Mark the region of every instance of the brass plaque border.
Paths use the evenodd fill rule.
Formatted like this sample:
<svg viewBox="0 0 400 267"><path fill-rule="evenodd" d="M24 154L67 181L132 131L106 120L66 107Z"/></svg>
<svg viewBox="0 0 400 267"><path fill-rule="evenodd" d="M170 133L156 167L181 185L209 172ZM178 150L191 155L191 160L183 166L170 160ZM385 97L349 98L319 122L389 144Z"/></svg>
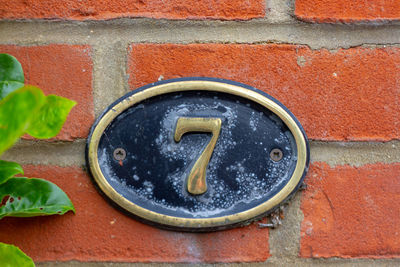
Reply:
<svg viewBox="0 0 400 267"><path fill-rule="evenodd" d="M98 121L92 130L87 149L87 157L92 175L98 186L104 194L125 210L143 219L169 228L193 231L231 228L233 226L250 221L263 215L278 205L292 194L300 182L308 167L308 151L307 140L304 134L292 116L282 107L274 101L255 91L241 86L237 83L233 84L209 80L180 80L156 85L137 92L119 102L109 109ZM296 166L292 176L287 184L274 196L265 202L251 209L231 215L211 218L186 218L169 216L157 213L143 208L129 201L120 194L108 183L103 174L98 163L98 145L103 132L107 127L117 116L130 107L146 99L159 95L186 91L211 91L225 93L242 97L257 103L272 111L286 124L296 140L298 157Z"/></svg>

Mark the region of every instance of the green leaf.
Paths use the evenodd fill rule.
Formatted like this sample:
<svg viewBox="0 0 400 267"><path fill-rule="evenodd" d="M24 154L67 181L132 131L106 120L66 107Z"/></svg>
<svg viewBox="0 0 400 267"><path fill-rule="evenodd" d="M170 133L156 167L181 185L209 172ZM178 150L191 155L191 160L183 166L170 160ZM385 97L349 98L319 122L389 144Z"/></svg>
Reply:
<svg viewBox="0 0 400 267"><path fill-rule="evenodd" d="M76 102L59 96L53 95L48 95L46 98L46 102L35 116L32 121L30 126L27 131L28 134L36 138L46 139L51 138L57 135L61 129L70 111L76 104Z"/></svg>
<svg viewBox="0 0 400 267"><path fill-rule="evenodd" d="M0 82L0 100L2 99L12 92L24 86L24 83L17 82L11 81L3 81L5 82Z"/></svg>
<svg viewBox="0 0 400 267"><path fill-rule="evenodd" d="M24 75L23 70L21 65L18 61L14 56L7 54L4 53L0 54L0 81L17 81L23 83L24 83Z"/></svg>
<svg viewBox="0 0 400 267"><path fill-rule="evenodd" d="M0 185L0 219L6 216L17 217L30 217L42 215L50 215L57 214L61 215L69 211L75 212L74 206L66 194L56 185L48 181L42 179L36 178L15 177L9 179L7 182Z"/></svg>
<svg viewBox="0 0 400 267"><path fill-rule="evenodd" d="M10 147L25 133L29 126L32 119L45 102L46 98L40 89L32 86L25 86L17 90L10 94L5 98L0 101L0 155L7 149Z"/></svg>
<svg viewBox="0 0 400 267"><path fill-rule="evenodd" d="M17 163L13 162L9 162L1 160L0 161L0 184L4 183L5 182L17 174L23 174L24 172L21 166Z"/></svg>
<svg viewBox="0 0 400 267"><path fill-rule="evenodd" d="M10 93L24 86L24 74L21 65L16 58L10 55L6 54L0 54L0 100L7 96Z"/></svg>
<svg viewBox="0 0 400 267"><path fill-rule="evenodd" d="M2 267L35 267L33 260L29 257L17 247L12 245L5 244L0 242L0 262Z"/></svg>

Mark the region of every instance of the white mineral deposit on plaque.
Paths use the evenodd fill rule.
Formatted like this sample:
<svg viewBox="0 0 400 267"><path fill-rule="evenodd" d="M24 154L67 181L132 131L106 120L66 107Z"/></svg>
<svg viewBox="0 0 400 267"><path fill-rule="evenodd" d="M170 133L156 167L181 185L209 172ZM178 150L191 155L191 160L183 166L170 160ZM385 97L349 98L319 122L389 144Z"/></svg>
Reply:
<svg viewBox="0 0 400 267"><path fill-rule="evenodd" d="M127 186L128 190L133 193L137 194L141 198L145 200L146 199L151 199L153 198L153 194L154 186L151 182L146 180L146 181L143 182L143 187L141 188L134 188L130 186Z"/></svg>
<svg viewBox="0 0 400 267"><path fill-rule="evenodd" d="M180 211L187 213L195 217L200 217L216 215L231 208L236 204L241 202L246 203L251 200L258 199L264 196L265 192L270 189L265 181L261 181L256 174L245 168L244 164L248 159L244 158L230 166L226 167L227 173L234 173L233 177L240 185L240 189L234 194L229 193L228 187L222 179L217 179L217 172L223 159L228 151L236 146L236 142L232 137L232 131L236 126L238 116L235 108L225 106L218 101L214 101L213 105L193 104L188 105L184 104L171 108L167 111L161 124L160 136L155 140L162 154L166 157L173 160L182 160L187 168L183 170L178 170L169 174L167 179L170 181L176 193L184 198L191 198L185 187L185 178L194 161L203 150L210 137L206 135L201 135L194 142L189 138L184 138L177 144L173 139L173 135L178 117L212 117L212 111L215 112L215 116L223 119L222 124L221 133L207 169L208 190L205 194L196 197L196 203L193 209L187 210L180 208ZM265 115L261 112L252 112L249 123L252 130L256 132L260 119ZM174 209L164 202L153 200L164 207L170 209ZM282 169L283 172L287 171L288 162ZM265 153L265 158L269 158L269 151ZM261 141L257 145L263 145ZM277 186L281 186L279 182Z"/></svg>
<svg viewBox="0 0 400 267"><path fill-rule="evenodd" d="M212 104L182 104L168 108L160 124L160 131L158 136L155 140L155 148L170 162L182 161L184 168L173 170L164 178L178 196L186 201L193 201L193 207L187 208L171 206L165 199L154 198L154 185L144 177L140 177L136 174L135 167L132 171L134 181L143 180L143 187L127 186L129 191L137 197L145 201L150 201L166 210L183 212L190 217L208 217L228 212L237 206L265 197L265 193L281 187L287 180L290 166L296 158L291 151L295 151L295 142L290 132L282 133L273 141L281 145L286 144L283 153L288 153L279 163L271 162L269 158L270 149L262 137L262 132L257 128L267 119L273 120L279 128L283 122L275 115L266 116L263 112L252 111L250 105L246 105L249 109L250 121L242 122L241 127L245 122L250 132L259 131L253 135L261 139L254 139L254 145L262 150L261 158L266 160L258 163L258 165L265 166L262 172L262 177L258 177L258 167L251 164L250 153L243 153L243 158L235 160L228 166L223 166L225 175L230 175L229 179L234 181L240 186L234 192L218 174L228 152L233 150L239 144L244 141L240 139L233 140L233 131L239 124L237 108L225 105L215 96ZM174 135L177 121L179 117L216 117L222 119L222 127L218 140L207 168L207 179L208 189L206 193L198 196L190 195L186 189L186 178L193 164L210 140L210 134L196 134L195 138L185 134L179 142L174 142ZM113 182L122 184L124 179L118 179L107 167L102 170ZM105 161L109 160L104 149L99 159ZM100 162L100 166L110 166L109 162ZM275 179L270 184L267 179ZM150 169L146 176L151 177ZM275 177L270 177L272 172Z"/></svg>
<svg viewBox="0 0 400 267"><path fill-rule="evenodd" d="M259 122L260 118L264 115L263 114L262 112L256 112L252 111L249 122L250 127L253 131L253 132L257 131L257 129Z"/></svg>
<svg viewBox="0 0 400 267"><path fill-rule="evenodd" d="M215 112L215 117L223 117L222 127L219 139L213 153L213 163L216 163L226 150L234 145L234 141L232 139L232 130L235 126L237 115L230 107L226 107L219 103L215 103L214 106L199 104L183 104L169 109L160 125L160 133L156 141L162 154L165 156L174 160L183 160L187 164L200 154L209 140L208 135L201 135L201 142L193 142L186 138L183 138L178 144L173 139L176 123L179 117L191 116L194 117L210 117L210 109L215 110L223 108L226 112ZM210 162L209 170L213 169Z"/></svg>
<svg viewBox="0 0 400 267"><path fill-rule="evenodd" d="M109 167L111 165L110 160L107 153L107 149L105 148L101 149L103 150L99 150L100 155L98 157L98 162L105 177L110 178L111 181L116 182L120 182L118 178L117 178L115 174Z"/></svg>

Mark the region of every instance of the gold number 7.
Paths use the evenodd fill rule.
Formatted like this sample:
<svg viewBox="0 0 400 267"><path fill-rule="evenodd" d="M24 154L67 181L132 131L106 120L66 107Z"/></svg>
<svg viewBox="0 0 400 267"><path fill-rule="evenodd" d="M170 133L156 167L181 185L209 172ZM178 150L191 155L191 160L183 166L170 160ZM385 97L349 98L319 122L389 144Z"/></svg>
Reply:
<svg viewBox="0 0 400 267"><path fill-rule="evenodd" d="M222 123L220 118L212 118L190 117L180 117L177 122L174 138L175 142L179 142L183 134L190 132L208 132L212 133L212 137L210 141L202 153L193 166L188 176L187 181L187 191L192 194L197 195L203 194L207 191L206 176L206 169L212 154L221 130L221 123Z"/></svg>

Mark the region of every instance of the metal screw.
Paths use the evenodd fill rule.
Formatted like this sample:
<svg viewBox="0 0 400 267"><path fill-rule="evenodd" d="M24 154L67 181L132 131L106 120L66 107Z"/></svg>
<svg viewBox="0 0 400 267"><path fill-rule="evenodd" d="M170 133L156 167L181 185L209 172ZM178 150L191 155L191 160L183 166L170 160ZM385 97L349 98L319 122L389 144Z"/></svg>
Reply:
<svg viewBox="0 0 400 267"><path fill-rule="evenodd" d="M270 153L270 157L273 161L277 162L281 160L283 158L283 154L282 150L281 150L277 148L273 149Z"/></svg>
<svg viewBox="0 0 400 267"><path fill-rule="evenodd" d="M122 148L116 148L113 153L114 159L120 161L125 159L126 157L126 151Z"/></svg>

